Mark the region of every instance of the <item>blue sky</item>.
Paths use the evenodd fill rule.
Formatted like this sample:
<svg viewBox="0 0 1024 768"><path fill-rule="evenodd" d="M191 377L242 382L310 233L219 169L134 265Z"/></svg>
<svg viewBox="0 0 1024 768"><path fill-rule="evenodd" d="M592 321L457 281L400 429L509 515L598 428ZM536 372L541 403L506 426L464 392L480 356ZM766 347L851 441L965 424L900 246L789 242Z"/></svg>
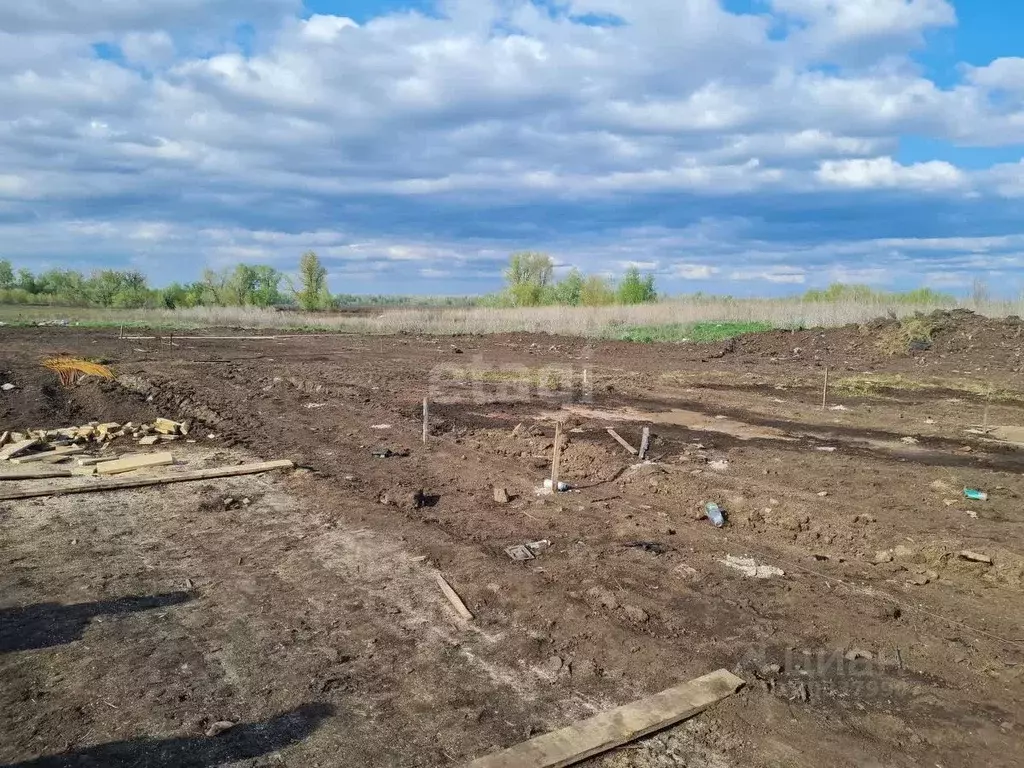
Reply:
<svg viewBox="0 0 1024 768"><path fill-rule="evenodd" d="M1007 295L1024 288L1024 4L988 0L442 0L37 0L0 9L0 257L34 269L129 267L144 269L157 284L197 279L204 268L222 269L243 260L293 270L302 251L315 249L326 262L335 292L478 293L496 289L509 254L522 248L548 251L560 266L616 276L632 264L655 273L662 291L775 295L846 280L891 288L927 286L964 293L979 276Z"/></svg>

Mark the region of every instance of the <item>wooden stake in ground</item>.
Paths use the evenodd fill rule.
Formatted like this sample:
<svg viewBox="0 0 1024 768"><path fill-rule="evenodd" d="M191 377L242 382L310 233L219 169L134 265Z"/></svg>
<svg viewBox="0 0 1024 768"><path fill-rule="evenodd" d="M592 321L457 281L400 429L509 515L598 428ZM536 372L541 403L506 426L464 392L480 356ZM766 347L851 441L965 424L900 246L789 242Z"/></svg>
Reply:
<svg viewBox="0 0 1024 768"><path fill-rule="evenodd" d="M423 443L426 444L428 440L429 428L429 399L424 397L423 404L423 413L422 436Z"/></svg>
<svg viewBox="0 0 1024 768"><path fill-rule="evenodd" d="M745 684L742 679L723 669L692 681L520 744L498 753L479 758L465 768L564 768L681 722L734 693Z"/></svg>
<svg viewBox="0 0 1024 768"><path fill-rule="evenodd" d="M823 391L822 400L822 410L825 410L827 406L827 397L829 374L829 368L826 366L825 370Z"/></svg>
<svg viewBox="0 0 1024 768"><path fill-rule="evenodd" d="M216 468L167 475L117 479L108 481L90 482L85 484L51 489L12 492L0 495L0 501L4 501L130 489L178 483L257 474L279 469L291 469L295 466L293 462L285 460L230 467Z"/></svg>
<svg viewBox="0 0 1024 768"><path fill-rule="evenodd" d="M643 427L642 440L638 458L642 461L646 459L650 444L650 427Z"/></svg>
<svg viewBox="0 0 1024 768"><path fill-rule="evenodd" d="M615 440L633 455L637 455L638 451L634 448L613 429L608 427L607 431Z"/></svg>
<svg viewBox="0 0 1024 768"><path fill-rule="evenodd" d="M552 465L551 481L552 485L552 491L557 493L559 484L560 465L562 434L562 425L560 421L556 421Z"/></svg>
<svg viewBox="0 0 1024 768"><path fill-rule="evenodd" d="M459 616L467 621L471 621L474 617L459 596L441 574L436 574L435 579L440 589Z"/></svg>

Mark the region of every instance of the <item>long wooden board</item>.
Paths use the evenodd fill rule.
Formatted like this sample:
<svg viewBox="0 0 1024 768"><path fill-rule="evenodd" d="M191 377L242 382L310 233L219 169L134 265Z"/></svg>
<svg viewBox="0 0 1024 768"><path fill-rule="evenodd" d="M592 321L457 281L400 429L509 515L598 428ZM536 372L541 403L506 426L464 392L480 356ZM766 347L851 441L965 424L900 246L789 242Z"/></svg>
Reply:
<svg viewBox="0 0 1024 768"><path fill-rule="evenodd" d="M745 684L743 680L722 668L710 674L646 698L519 744L504 751L482 757L468 764L465 768L564 768L680 722L699 713L711 705L733 694Z"/></svg>
<svg viewBox="0 0 1024 768"><path fill-rule="evenodd" d="M6 470L0 472L0 482L5 481L36 479L47 479L59 477L69 477L73 474L71 469L54 467L50 468L37 467L27 467L8 471Z"/></svg>
<svg viewBox="0 0 1024 768"><path fill-rule="evenodd" d="M257 474L279 469L294 469L294 463L288 460L281 460L233 467L217 468L157 476L151 476L94 482L60 488L42 490L22 491L0 494L0 501L16 500L128 489L246 475Z"/></svg>

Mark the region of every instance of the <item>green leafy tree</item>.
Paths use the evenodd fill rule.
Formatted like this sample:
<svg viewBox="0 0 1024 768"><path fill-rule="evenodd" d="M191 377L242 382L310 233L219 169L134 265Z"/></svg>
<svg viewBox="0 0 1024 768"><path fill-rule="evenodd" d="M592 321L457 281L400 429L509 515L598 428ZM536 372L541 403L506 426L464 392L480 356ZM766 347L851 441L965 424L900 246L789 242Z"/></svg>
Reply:
<svg viewBox="0 0 1024 768"><path fill-rule="evenodd" d="M320 310L329 308L332 303L327 284L327 270L323 266L315 252L310 251L303 254L300 260L298 282L298 288L293 286L293 290L296 300L301 308L308 311Z"/></svg>
<svg viewBox="0 0 1024 768"><path fill-rule="evenodd" d="M582 301L582 292L584 284L584 279L578 268L574 268L555 286L554 296L555 303L562 305L573 306L579 306Z"/></svg>
<svg viewBox="0 0 1024 768"><path fill-rule="evenodd" d="M18 270L16 283L15 287L30 294L37 294L37 289L35 277L31 271L24 268Z"/></svg>
<svg viewBox="0 0 1024 768"><path fill-rule="evenodd" d="M581 305L591 307L606 306L615 303L615 293L608 281L604 278L598 275L590 275L585 279L581 288Z"/></svg>
<svg viewBox="0 0 1024 768"><path fill-rule="evenodd" d="M13 289L16 284L15 277L12 265L9 260L0 260L0 289L7 290Z"/></svg>
<svg viewBox="0 0 1024 768"><path fill-rule="evenodd" d="M508 291L515 307L539 306L543 301L546 290L551 282L554 266L551 257L546 254L535 252L521 252L511 255L509 267L505 273Z"/></svg>
<svg viewBox="0 0 1024 768"><path fill-rule="evenodd" d="M265 265L253 266L253 282L250 303L256 306L268 307L284 303L284 298L280 291L280 287L284 276L275 268Z"/></svg>
<svg viewBox="0 0 1024 768"><path fill-rule="evenodd" d="M656 300L657 296L655 288L653 275L642 276L638 268L634 266L629 268L618 287L617 296L619 303L627 305L632 305L652 302Z"/></svg>

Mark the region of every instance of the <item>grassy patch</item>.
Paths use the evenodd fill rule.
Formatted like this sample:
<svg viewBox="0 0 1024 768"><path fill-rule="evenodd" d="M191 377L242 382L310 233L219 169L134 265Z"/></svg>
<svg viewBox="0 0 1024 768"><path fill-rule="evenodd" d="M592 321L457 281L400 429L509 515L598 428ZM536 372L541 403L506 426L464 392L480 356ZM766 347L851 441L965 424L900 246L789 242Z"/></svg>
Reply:
<svg viewBox="0 0 1024 768"><path fill-rule="evenodd" d="M1020 392L996 388L992 383L963 379L932 378L928 379L910 379L898 374L888 374L880 373L859 375L838 379L832 386L836 391L850 395L867 396L883 394L887 392L939 390L967 394L988 399L994 402L1023 402L1024 396Z"/></svg>
<svg viewBox="0 0 1024 768"><path fill-rule="evenodd" d="M669 342L715 342L746 334L773 330L775 326L764 322L702 322L693 324L638 325L625 327L617 330L614 337L618 340L643 343Z"/></svg>
<svg viewBox="0 0 1024 768"><path fill-rule="evenodd" d="M881 351L890 355L899 355L914 349L926 349L930 348L934 335L942 328L941 322L930 316L920 313L902 318L898 323L883 330L878 339L878 345Z"/></svg>

